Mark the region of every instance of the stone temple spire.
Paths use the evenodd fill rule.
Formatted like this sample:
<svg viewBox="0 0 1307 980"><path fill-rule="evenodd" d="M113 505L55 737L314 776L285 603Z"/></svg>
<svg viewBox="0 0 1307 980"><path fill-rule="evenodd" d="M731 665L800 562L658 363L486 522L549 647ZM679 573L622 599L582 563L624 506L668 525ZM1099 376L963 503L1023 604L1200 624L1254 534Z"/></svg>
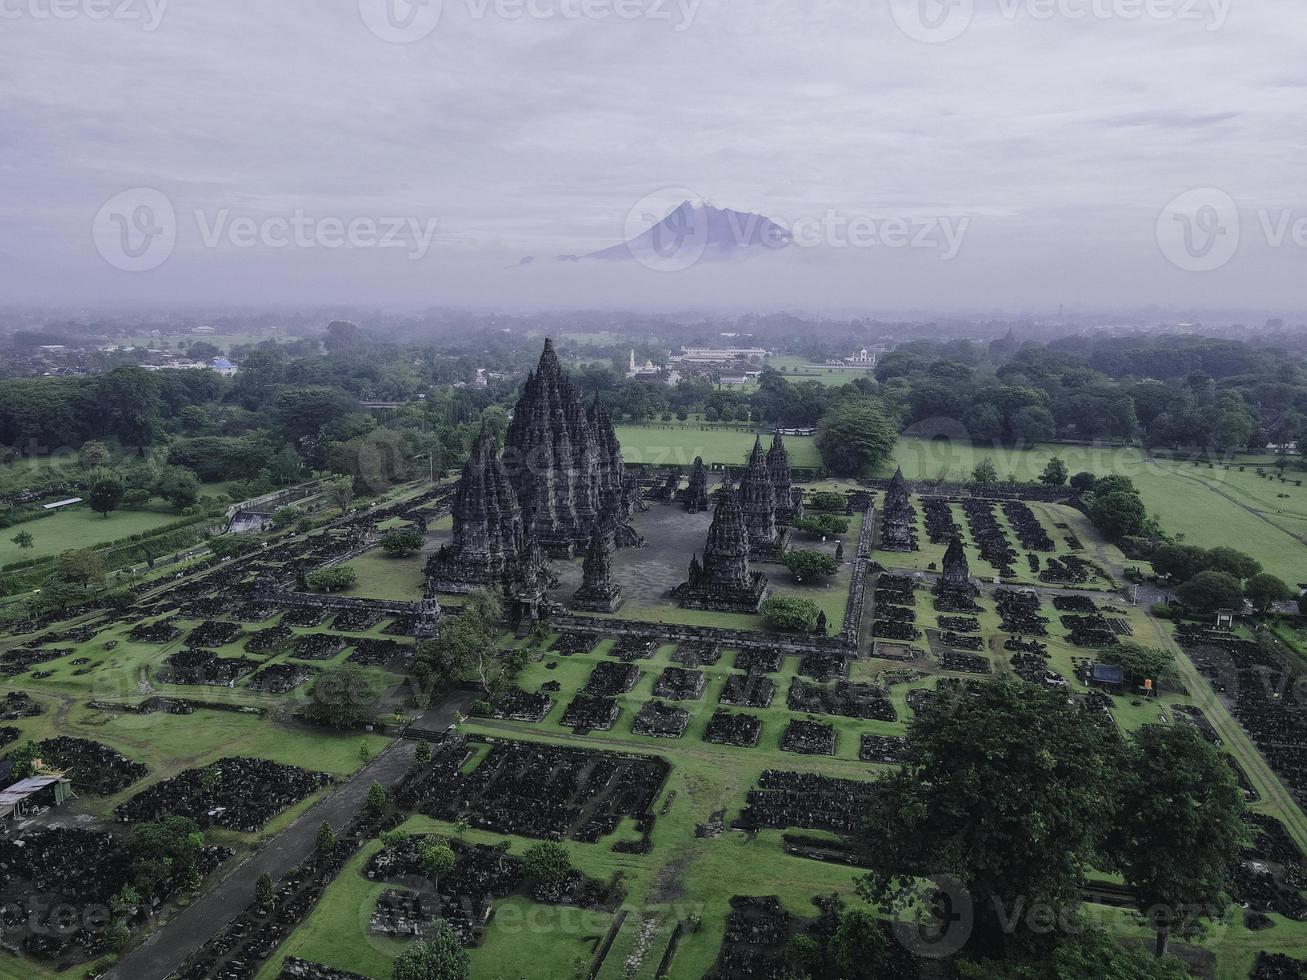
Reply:
<svg viewBox="0 0 1307 980"><path fill-rule="evenodd" d="M916 513L910 502L909 492L901 468L898 467L886 491L881 516L881 549L891 551L911 551L917 548L915 525Z"/></svg>
<svg viewBox="0 0 1307 980"><path fill-rule="evenodd" d="M619 504L619 523L624 523L631 513L623 489L624 464L610 420L597 401L586 408L563 369L551 342L547 339L537 368L528 375L507 431L505 457L521 509L534 511L541 546L550 553L570 556L586 545L608 497L615 497Z"/></svg>
<svg viewBox="0 0 1307 980"><path fill-rule="evenodd" d="M971 591L975 588L970 577L968 560L960 536L953 536L947 548L943 560L940 584L943 588Z"/></svg>
<svg viewBox="0 0 1307 980"><path fill-rule="evenodd" d="M781 521L788 521L803 514L803 499L801 489L794 487L788 454L779 430L774 435L766 460L776 502L776 518Z"/></svg>
<svg viewBox="0 0 1307 980"><path fill-rule="evenodd" d="M756 437L754 446L740 482L739 497L748 531L751 557L757 560L779 560L787 542L787 533L779 530L776 521L776 498L771 482L767 460L761 445L760 437Z"/></svg>
<svg viewBox="0 0 1307 980"><path fill-rule="evenodd" d="M697 558L691 560L690 580L678 587L674 593L682 606L711 610L756 612L767 592L767 580L760 572L752 571L749 562L748 529L736 490L728 481L720 490L700 565Z"/></svg>
<svg viewBox="0 0 1307 980"><path fill-rule="evenodd" d="M621 587L612 579L612 558L613 544L611 531L602 527L595 530L590 540L583 566L583 585L574 595L574 606L579 609L601 612L615 612L622 604Z"/></svg>
<svg viewBox="0 0 1307 980"><path fill-rule="evenodd" d="M524 524L514 489L498 454L495 436L484 427L476 440L455 490L452 508L453 531L451 544L441 548L426 564L429 590L463 592L482 586L498 584L506 568L517 560L523 548Z"/></svg>
<svg viewBox="0 0 1307 980"><path fill-rule="evenodd" d="M708 474L701 456L695 458L689 479L689 486L685 497L686 510L692 513L708 511L710 504L707 486L708 482Z"/></svg>

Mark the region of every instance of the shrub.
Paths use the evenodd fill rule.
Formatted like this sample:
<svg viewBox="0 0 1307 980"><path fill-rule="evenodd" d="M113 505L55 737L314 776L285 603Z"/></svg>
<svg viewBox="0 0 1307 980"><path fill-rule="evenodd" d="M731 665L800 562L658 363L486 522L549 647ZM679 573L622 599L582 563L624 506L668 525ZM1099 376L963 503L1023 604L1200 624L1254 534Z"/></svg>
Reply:
<svg viewBox="0 0 1307 980"><path fill-rule="evenodd" d="M816 510L843 513L847 506L847 499L845 495L837 492L829 491L820 491L813 494L811 500L811 506Z"/></svg>
<svg viewBox="0 0 1307 980"><path fill-rule="evenodd" d="M824 552L813 550L791 550L784 553L784 563L797 580L802 581L829 577L838 571L840 563L832 556Z"/></svg>
<svg viewBox="0 0 1307 980"><path fill-rule="evenodd" d="M354 585L357 580L357 571L350 565L337 565L320 569L307 575L305 580L308 587L313 591L327 593L342 591Z"/></svg>
<svg viewBox="0 0 1307 980"><path fill-rule="evenodd" d="M763 602L760 611L768 625L775 629L798 632L811 632L815 629L820 612L819 608L815 602L809 599L790 596L773 596Z"/></svg>

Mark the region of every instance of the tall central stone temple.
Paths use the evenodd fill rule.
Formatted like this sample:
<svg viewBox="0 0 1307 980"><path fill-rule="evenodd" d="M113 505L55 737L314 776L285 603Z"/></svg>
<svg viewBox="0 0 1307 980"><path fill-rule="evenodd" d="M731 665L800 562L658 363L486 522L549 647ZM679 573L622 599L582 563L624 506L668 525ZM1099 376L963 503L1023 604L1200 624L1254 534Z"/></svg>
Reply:
<svg viewBox="0 0 1307 980"><path fill-rule="evenodd" d="M537 369L529 374L508 428L504 457L522 512L534 514L534 529L544 550L565 558L584 551L600 521L613 524L617 543L630 543L635 534L626 524L634 506L621 452L609 417L597 399L585 408L577 391L564 372L550 340L546 340Z"/></svg>
<svg viewBox="0 0 1307 980"><path fill-rule="evenodd" d="M551 342L547 339L537 369L529 374L507 432L505 449L501 457L493 435L484 429L478 437L454 491L452 541L437 552L427 563L428 591L461 593L483 586L510 585L510 592L535 595L548 576L545 555L568 556L583 552L597 530L621 544L639 544L638 534L627 523L636 499L610 419L597 401L586 408L562 369Z"/></svg>
<svg viewBox="0 0 1307 980"><path fill-rule="evenodd" d="M728 481L720 488L701 563L697 556L691 558L688 580L676 588L673 594L683 607L716 611L757 612L768 591L768 579L760 572L751 571L749 563L749 532L736 490Z"/></svg>

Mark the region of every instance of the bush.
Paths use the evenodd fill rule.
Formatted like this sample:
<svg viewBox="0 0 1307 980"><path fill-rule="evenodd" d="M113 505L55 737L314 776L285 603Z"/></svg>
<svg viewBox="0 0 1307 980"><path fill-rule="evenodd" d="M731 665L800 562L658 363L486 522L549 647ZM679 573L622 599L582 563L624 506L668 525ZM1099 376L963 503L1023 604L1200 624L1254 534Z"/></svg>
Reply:
<svg viewBox="0 0 1307 980"><path fill-rule="evenodd" d="M773 596L762 603L760 611L768 625L775 629L796 632L811 633L816 627L820 611L816 603L810 599L788 596Z"/></svg>
<svg viewBox="0 0 1307 980"><path fill-rule="evenodd" d="M837 492L829 491L822 491L812 494L811 505L815 510L842 513L846 510L848 502L845 495Z"/></svg>
<svg viewBox="0 0 1307 980"><path fill-rule="evenodd" d="M850 522L847 518L830 514L822 514L814 516L805 516L794 519L791 524L799 530L825 537L837 537L849 532Z"/></svg>
<svg viewBox="0 0 1307 980"><path fill-rule="evenodd" d="M424 534L416 527L410 527L391 531L382 538L380 544L383 551L392 557L401 557L421 548L424 542Z"/></svg>
<svg viewBox="0 0 1307 980"><path fill-rule="evenodd" d="M354 567L347 565L338 565L320 569L307 575L305 580L308 587L313 591L327 593L337 592L352 587L357 581L357 573Z"/></svg>
<svg viewBox="0 0 1307 980"><path fill-rule="evenodd" d="M1151 610L1152 614L1157 618L1168 619L1172 618L1173 611L1171 607L1165 603L1161 602L1157 602L1152 605Z"/></svg>
<svg viewBox="0 0 1307 980"><path fill-rule="evenodd" d="M838 571L840 564L834 557L824 552L813 550L791 550L784 553L784 563L797 580L803 581L829 577Z"/></svg>

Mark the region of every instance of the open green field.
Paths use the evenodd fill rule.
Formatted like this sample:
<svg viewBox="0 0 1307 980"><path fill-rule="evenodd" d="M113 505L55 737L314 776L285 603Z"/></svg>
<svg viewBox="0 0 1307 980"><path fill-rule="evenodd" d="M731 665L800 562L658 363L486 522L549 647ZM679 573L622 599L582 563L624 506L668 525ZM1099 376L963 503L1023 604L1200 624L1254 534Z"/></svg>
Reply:
<svg viewBox="0 0 1307 980"><path fill-rule="evenodd" d="M698 455L707 464L719 463L744 466L756 438L754 432L717 427L707 423L678 423L672 422L635 427L618 425L615 429L625 460L629 462L666 466L671 465L690 466ZM786 437L785 442L793 467L818 467L821 461L812 437ZM770 435L764 433L764 445L770 445Z"/></svg>
<svg viewBox="0 0 1307 980"><path fill-rule="evenodd" d="M107 519L84 505L75 505L52 515L0 531L0 566L23 560L49 557L70 550L92 547L138 534L150 532L183 519L172 509L119 510L112 512ZM33 536L33 546L25 551L11 540L19 531L26 531Z"/></svg>
<svg viewBox="0 0 1307 980"><path fill-rule="evenodd" d="M829 386L838 386L850 383L858 378L873 377L874 369L839 369L830 367L793 356L769 357L765 364L783 373L786 380L798 383L807 382L815 382Z"/></svg>

